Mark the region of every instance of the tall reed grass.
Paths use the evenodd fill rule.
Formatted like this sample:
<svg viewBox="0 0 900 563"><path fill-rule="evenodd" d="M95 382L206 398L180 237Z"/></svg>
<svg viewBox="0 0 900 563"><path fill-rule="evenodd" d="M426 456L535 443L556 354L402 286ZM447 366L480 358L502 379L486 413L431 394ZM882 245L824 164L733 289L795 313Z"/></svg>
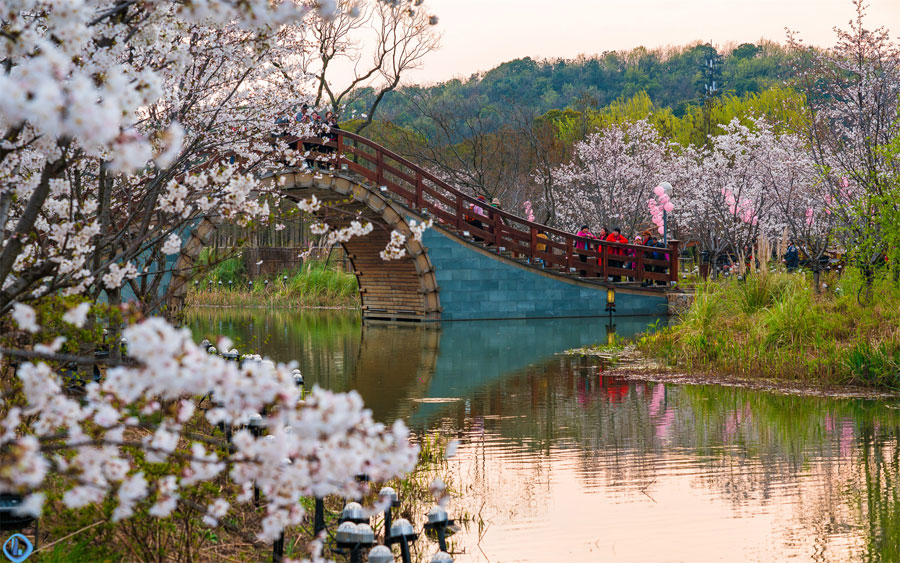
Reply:
<svg viewBox="0 0 900 563"><path fill-rule="evenodd" d="M690 369L819 382L825 384L857 384L900 389L900 287L889 278L877 280L869 303L857 297L863 282L857 272L849 272L839 278L833 275L823 277L823 292L814 292L809 275L759 272L740 281L733 278L698 284L695 301L674 326L640 338L638 345L644 352L664 360L671 365Z"/></svg>

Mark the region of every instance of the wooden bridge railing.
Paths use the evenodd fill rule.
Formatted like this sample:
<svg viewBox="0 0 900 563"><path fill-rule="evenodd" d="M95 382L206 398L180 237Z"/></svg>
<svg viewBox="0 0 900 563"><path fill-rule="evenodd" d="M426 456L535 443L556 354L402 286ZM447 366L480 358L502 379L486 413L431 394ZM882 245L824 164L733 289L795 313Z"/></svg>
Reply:
<svg viewBox="0 0 900 563"><path fill-rule="evenodd" d="M312 150L325 160L324 164L358 174L381 189L399 197L405 205L431 216L437 223L491 245L499 252L508 252L513 257L528 258L532 263L541 260L545 268L606 280L610 275L640 282L649 281L669 282L678 280L679 241L670 240L667 248L615 243L582 237L530 221L503 210L491 207L485 202L458 190L436 176L397 154L361 136L334 128L329 139L316 139ZM485 215L477 216L472 207L482 207Z"/></svg>

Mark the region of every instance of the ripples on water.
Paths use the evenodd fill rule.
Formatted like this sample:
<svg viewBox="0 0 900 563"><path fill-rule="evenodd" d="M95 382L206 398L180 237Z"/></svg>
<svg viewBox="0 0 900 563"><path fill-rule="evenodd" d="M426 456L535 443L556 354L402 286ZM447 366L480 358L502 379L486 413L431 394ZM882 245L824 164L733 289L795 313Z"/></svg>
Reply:
<svg viewBox="0 0 900 563"><path fill-rule="evenodd" d="M591 361L556 355L560 351L606 339L604 319L454 323L417 327L362 326L358 316L347 313L196 311L190 321L197 338L222 334L278 360L299 360L307 382L339 390L358 389L378 419L404 418L418 433L437 431L459 437L458 455L447 463L446 473L463 495L451 503L452 514L472 517L452 539L459 561L824 561L869 560L900 561L900 501L896 484L900 476L900 451L897 447L898 412L877 401L796 397L716 386L683 386L627 381L611 377ZM647 319L617 319L616 331L625 337L645 328ZM428 554L435 548L420 540Z"/></svg>

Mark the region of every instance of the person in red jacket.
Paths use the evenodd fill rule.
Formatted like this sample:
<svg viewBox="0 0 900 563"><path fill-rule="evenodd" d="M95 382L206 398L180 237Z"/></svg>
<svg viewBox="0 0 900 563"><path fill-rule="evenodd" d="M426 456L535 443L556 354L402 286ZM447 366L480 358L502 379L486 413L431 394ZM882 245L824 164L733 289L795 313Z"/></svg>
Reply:
<svg viewBox="0 0 900 563"><path fill-rule="evenodd" d="M613 268L624 268L625 264L625 261L619 257L625 258L626 254L626 249L618 247L611 247L609 253L610 253L609 266ZM621 229L617 227L606 237L606 241L615 243L628 244L628 239L621 234ZM620 275L612 275L612 281L617 282L621 282L622 276Z"/></svg>

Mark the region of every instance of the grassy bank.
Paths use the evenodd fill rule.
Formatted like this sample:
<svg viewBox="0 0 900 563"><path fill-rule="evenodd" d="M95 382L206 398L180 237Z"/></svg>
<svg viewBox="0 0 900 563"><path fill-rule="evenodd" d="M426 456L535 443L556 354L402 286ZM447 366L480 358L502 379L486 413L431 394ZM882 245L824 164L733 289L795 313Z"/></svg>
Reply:
<svg viewBox="0 0 900 563"><path fill-rule="evenodd" d="M186 305L242 307L265 307L286 308L309 307L331 307L354 308L359 306L358 286L355 276L336 269L332 264L327 267L323 262L308 262L298 269L267 277L262 276L255 279L251 288L240 258L231 258L220 263L190 288L186 296Z"/></svg>
<svg viewBox="0 0 900 563"><path fill-rule="evenodd" d="M900 389L900 286L888 279L876 280L867 300L860 275L850 271L840 278L822 278L826 287L818 295L812 288L810 276L801 274L757 274L739 282L735 278L698 284L695 302L681 317L677 325L643 337L638 343L640 351L680 368L746 376L761 376L829 384L852 384Z"/></svg>

